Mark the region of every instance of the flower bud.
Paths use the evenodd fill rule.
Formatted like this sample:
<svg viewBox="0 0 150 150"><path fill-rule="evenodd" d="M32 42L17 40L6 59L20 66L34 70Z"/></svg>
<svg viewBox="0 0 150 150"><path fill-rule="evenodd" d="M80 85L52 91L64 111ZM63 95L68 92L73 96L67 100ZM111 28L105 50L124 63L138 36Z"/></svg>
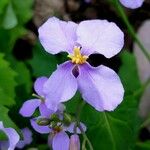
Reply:
<svg viewBox="0 0 150 150"><path fill-rule="evenodd" d="M79 136L76 134L75 134L70 137L70 141L69 150L80 150L80 143Z"/></svg>
<svg viewBox="0 0 150 150"><path fill-rule="evenodd" d="M50 118L51 121L59 122L61 120L59 119L57 114L52 114Z"/></svg>
<svg viewBox="0 0 150 150"><path fill-rule="evenodd" d="M50 120L46 118L38 118L40 119L36 119L38 120L36 121L38 125L43 126L49 125L50 124Z"/></svg>
<svg viewBox="0 0 150 150"><path fill-rule="evenodd" d="M53 127L57 126L57 122L53 121L51 121L49 127L51 128L55 128Z"/></svg>
<svg viewBox="0 0 150 150"><path fill-rule="evenodd" d="M70 114L64 113L64 119L63 120L66 125L68 125L72 122L72 118Z"/></svg>

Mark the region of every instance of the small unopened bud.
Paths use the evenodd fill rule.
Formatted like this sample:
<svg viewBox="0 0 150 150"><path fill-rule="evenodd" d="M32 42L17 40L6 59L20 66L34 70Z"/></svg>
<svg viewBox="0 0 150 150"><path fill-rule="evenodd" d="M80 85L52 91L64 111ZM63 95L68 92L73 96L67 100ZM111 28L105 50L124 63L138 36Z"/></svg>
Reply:
<svg viewBox="0 0 150 150"><path fill-rule="evenodd" d="M70 141L69 150L80 150L80 143L79 136L76 134L75 134L70 137Z"/></svg>
<svg viewBox="0 0 150 150"><path fill-rule="evenodd" d="M57 122L53 121L51 121L49 127L51 128L55 128L53 127L57 126Z"/></svg>
<svg viewBox="0 0 150 150"><path fill-rule="evenodd" d="M40 119L36 119L38 120L36 121L38 125L43 126L49 125L50 124L50 120L46 118L38 118Z"/></svg>
<svg viewBox="0 0 150 150"><path fill-rule="evenodd" d="M57 122L61 120L59 119L57 114L52 114L50 118L51 121L54 121Z"/></svg>
<svg viewBox="0 0 150 150"><path fill-rule="evenodd" d="M64 113L64 119L63 120L66 125L68 125L72 122L72 118L70 114Z"/></svg>

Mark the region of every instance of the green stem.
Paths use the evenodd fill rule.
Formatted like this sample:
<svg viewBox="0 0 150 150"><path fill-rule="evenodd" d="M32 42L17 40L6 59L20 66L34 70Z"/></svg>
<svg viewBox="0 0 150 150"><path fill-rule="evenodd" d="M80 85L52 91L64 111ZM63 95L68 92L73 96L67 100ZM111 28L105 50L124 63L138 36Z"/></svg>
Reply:
<svg viewBox="0 0 150 150"><path fill-rule="evenodd" d="M143 88L145 88L145 89L149 86L150 82L150 76L144 84L143 83Z"/></svg>
<svg viewBox="0 0 150 150"><path fill-rule="evenodd" d="M149 125L150 125L150 113L148 117L141 125L140 128L143 128ZM143 86L144 90L150 85L150 77L143 85L142 88Z"/></svg>
<svg viewBox="0 0 150 150"><path fill-rule="evenodd" d="M150 126L150 114L149 117L141 124L140 128L143 128L148 126L149 124Z"/></svg>
<svg viewBox="0 0 150 150"><path fill-rule="evenodd" d="M86 141L88 145L90 149L90 150L94 150L90 141L84 131L81 125L80 124L80 120L81 112L86 103L84 102L86 101L82 101L81 103L81 100L77 106L76 113L76 122L77 128L78 126L83 136L84 140L85 143Z"/></svg>
<svg viewBox="0 0 150 150"><path fill-rule="evenodd" d="M81 112L85 104L86 104L85 101L82 101L81 103L81 100L77 106L76 113L76 121L79 122L80 122L80 118Z"/></svg>
<svg viewBox="0 0 150 150"><path fill-rule="evenodd" d="M128 30L129 33L136 42L143 53L150 63L150 55L146 49L141 42L135 33L135 32L126 15L123 8L122 7L118 1L119 0L114 0L114 3L122 19L126 26L127 26Z"/></svg>
<svg viewBox="0 0 150 150"><path fill-rule="evenodd" d="M84 131L81 125L79 124L78 126L82 134L85 141L87 141L87 143L89 146L90 150L94 150L92 145L90 141Z"/></svg>
<svg viewBox="0 0 150 150"><path fill-rule="evenodd" d="M32 96L35 97L39 99L43 102L46 100L42 97L34 93L33 92Z"/></svg>
<svg viewBox="0 0 150 150"><path fill-rule="evenodd" d="M83 139L82 146L81 150L82 148L82 150L86 150L86 139Z"/></svg>
<svg viewBox="0 0 150 150"><path fill-rule="evenodd" d="M149 85L150 83L150 78L148 78L146 82L142 84L142 86L132 94L135 96L135 97L141 95L139 94L143 93L143 90L144 92Z"/></svg>

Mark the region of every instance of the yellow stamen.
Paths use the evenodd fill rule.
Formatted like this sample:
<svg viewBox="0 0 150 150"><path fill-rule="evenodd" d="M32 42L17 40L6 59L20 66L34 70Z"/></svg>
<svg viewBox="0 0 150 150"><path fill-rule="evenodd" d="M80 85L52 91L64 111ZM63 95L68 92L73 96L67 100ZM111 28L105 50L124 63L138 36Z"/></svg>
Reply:
<svg viewBox="0 0 150 150"><path fill-rule="evenodd" d="M85 63L88 58L88 56L84 55L82 55L80 51L80 47L76 47L75 45L74 50L74 54L73 55L69 55L67 56L71 59L72 63L78 64L82 64Z"/></svg>

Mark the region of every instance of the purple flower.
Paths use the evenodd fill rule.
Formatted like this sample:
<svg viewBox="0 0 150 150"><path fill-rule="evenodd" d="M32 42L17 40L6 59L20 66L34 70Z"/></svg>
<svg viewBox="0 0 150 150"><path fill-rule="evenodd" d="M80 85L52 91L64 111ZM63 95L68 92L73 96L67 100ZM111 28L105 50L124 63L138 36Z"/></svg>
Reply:
<svg viewBox="0 0 150 150"><path fill-rule="evenodd" d="M51 146L52 145L53 150L62 150L63 147L63 150L68 150L69 148L69 144L70 140L69 137L66 132L67 131L71 133L74 133L74 127L75 123L70 123L72 124L68 127L64 127L64 126L59 124L57 125L53 128L52 128L49 126L41 126L37 124L36 120L33 120L32 118L31 123L32 126L37 132L42 133L49 133L48 142L48 144ZM85 133L86 129L86 126L82 123L79 124L82 126L82 127ZM80 134L82 132L78 129L80 128L77 128L76 133Z"/></svg>
<svg viewBox="0 0 150 150"><path fill-rule="evenodd" d="M27 128L23 128L25 129L22 129L23 136L23 140L21 140L17 143L16 147L22 149L25 145L29 145L32 141L32 132Z"/></svg>
<svg viewBox="0 0 150 150"><path fill-rule="evenodd" d="M18 142L20 138L17 132L12 128L6 128L3 126L3 122L1 120L0 123L0 131L2 131L7 135L9 142L5 141L0 141L0 149L14 150L16 146L16 145Z"/></svg>
<svg viewBox="0 0 150 150"><path fill-rule="evenodd" d="M69 150L80 150L80 143L79 136L77 134L73 134L72 136L71 134L70 141Z"/></svg>
<svg viewBox="0 0 150 150"><path fill-rule="evenodd" d="M39 108L41 115L44 115L48 113L48 115L50 111L51 113L51 110L47 109L46 105L45 104L45 95L43 91L43 87L44 83L48 80L47 79L46 77L41 77L37 79L34 84L34 89L38 95L36 96L40 98L38 99L32 99L25 102L24 103L19 112L22 116L27 117L28 117L32 116L36 109L39 107Z"/></svg>
<svg viewBox="0 0 150 150"><path fill-rule="evenodd" d="M42 112L41 116L40 116L36 118L30 119L31 126L36 130L34 131L36 131L42 134L50 133L52 131L50 127L49 126L49 125L42 126L37 124L37 120L41 118L43 118L47 119L45 118L49 119L50 118L52 114L54 114L54 112L53 112L46 107L44 108L43 106L42 111ZM65 108L66 107L62 104L59 104L58 107L58 109L55 113L55 115L56 113L61 120L62 120L63 115L62 117L62 115Z"/></svg>
<svg viewBox="0 0 150 150"><path fill-rule="evenodd" d="M50 136L49 134L49 140L48 138L49 144L50 145L52 145L53 150L62 150L63 147L63 150L69 150L70 144L70 140L71 140L73 139L69 139L69 137L66 132L67 131L71 133L74 133L74 126L72 126L76 123L72 123L71 126L67 127L69 128L65 128L61 127L63 128L58 132L54 131L56 132L51 132ZM82 123L79 124L82 126L82 127L85 133L86 129L86 126ZM77 134L79 134L82 132L78 129L80 128L77 129Z"/></svg>
<svg viewBox="0 0 150 150"><path fill-rule="evenodd" d="M68 126L65 130L71 133L75 133L74 131L75 123L76 122L72 122L69 127ZM84 131L85 132L87 130L85 125L81 122L80 121L80 125ZM81 132L79 128L77 126L76 131L76 133L80 134L81 134Z"/></svg>
<svg viewBox="0 0 150 150"><path fill-rule="evenodd" d="M120 0L121 4L128 8L135 9L141 7L144 1L145 0Z"/></svg>
<svg viewBox="0 0 150 150"><path fill-rule="evenodd" d="M69 145L70 141L69 137L66 132L74 133L74 131L78 134L82 133L81 132L79 128L74 125L76 125L75 122L71 123L69 126L65 126L65 124L63 122L63 114L64 108L62 104L60 104L58 109L55 113L44 116L41 116L37 118L31 119L31 124L35 131L36 131L42 134L49 134L48 141L49 146L50 144L50 148L52 145L53 150L62 150L63 147L63 150L67 150L69 149ZM52 120L49 122L45 125L40 125L38 124L38 120L42 118L44 118L43 120L47 121L48 119ZM55 120L57 121L51 119L51 117L53 114L57 116L59 118ZM80 123L81 128L82 126L83 131L86 131L86 126L82 123ZM45 117L48 116L50 117Z"/></svg>
<svg viewBox="0 0 150 150"><path fill-rule="evenodd" d="M79 25L73 22L69 21L70 22L61 21L53 16L45 22L39 29L39 38L41 43L47 52L54 54L56 54L62 51L67 52L70 60L58 66L57 70L55 71L44 85L44 91L46 95L46 104L49 109L57 110L58 103L67 101L73 97L78 89L81 93L84 100L95 108L96 110L101 111L107 110L109 111L114 110L117 106L123 100L124 90L121 82L118 76L114 71L107 67L102 65L98 67L94 68L86 61L91 53L99 53L103 55L108 58L113 56L120 52L123 46L124 42L124 36L123 32L119 29L115 23L109 22L106 20L96 20L82 21Z"/></svg>

